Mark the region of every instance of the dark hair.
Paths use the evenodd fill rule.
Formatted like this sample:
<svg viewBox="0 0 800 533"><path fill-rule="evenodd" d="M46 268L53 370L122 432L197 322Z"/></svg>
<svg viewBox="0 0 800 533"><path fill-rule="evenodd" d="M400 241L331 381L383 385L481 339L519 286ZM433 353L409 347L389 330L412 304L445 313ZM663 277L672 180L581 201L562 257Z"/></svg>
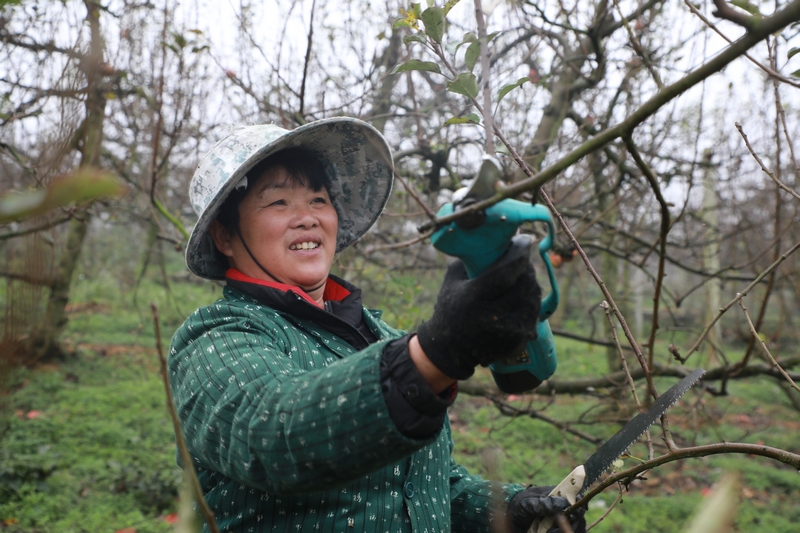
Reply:
<svg viewBox="0 0 800 533"><path fill-rule="evenodd" d="M229 234L236 232L239 225L239 206L246 196L269 171L279 167L285 169L288 175L287 180L301 186L308 187L315 191L319 191L324 188L330 195L330 181L324 166L315 152L304 148L289 148L278 152L257 163L252 169L247 172L248 184L246 188L231 191L219 210L216 218Z"/></svg>

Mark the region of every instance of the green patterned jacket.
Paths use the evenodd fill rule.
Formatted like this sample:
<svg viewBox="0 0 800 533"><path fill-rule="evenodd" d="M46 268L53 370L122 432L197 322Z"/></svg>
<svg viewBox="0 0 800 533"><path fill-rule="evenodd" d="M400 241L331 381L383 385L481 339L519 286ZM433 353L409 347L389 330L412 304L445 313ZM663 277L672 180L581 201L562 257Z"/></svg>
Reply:
<svg viewBox="0 0 800 533"><path fill-rule="evenodd" d="M181 423L208 502L222 532L374 532L387 533L490 532L494 506L503 506L522 486L491 484L454 463L450 456L453 445L448 422L436 437L422 441L403 436L391 421L381 389L380 374L381 353L386 343L403 335L380 320L380 312L364 310L364 321L379 340L359 352L339 337L311 322L273 309L227 286L222 300L194 312L173 336L169 359L169 377Z"/></svg>

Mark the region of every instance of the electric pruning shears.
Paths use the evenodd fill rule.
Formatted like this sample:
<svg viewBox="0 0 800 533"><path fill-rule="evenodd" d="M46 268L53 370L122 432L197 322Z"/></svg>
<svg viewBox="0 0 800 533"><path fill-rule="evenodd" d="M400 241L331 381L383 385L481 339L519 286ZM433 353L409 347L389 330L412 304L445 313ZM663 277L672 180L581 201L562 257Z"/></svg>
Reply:
<svg viewBox="0 0 800 533"><path fill-rule="evenodd" d="M547 320L557 309L559 302L559 292L552 264L548 254L555 241L555 228L551 214L545 206L511 199L505 199L484 210L477 211L464 216L437 230L431 238L434 247L446 254L461 259L470 278L476 278L500 258L513 246L526 248L528 253L533 239L527 235L517 235L519 227L526 222L546 222L549 234L538 243L538 250L547 270L551 291L542 301L537 328L537 338L527 344L523 352L508 359L493 363L490 367L498 387L506 393L518 393L531 390L554 374L557 366L557 359L552 331ZM485 154L477 176L468 189L462 189L454 193L453 201L444 205L436 215L440 217L462 210L479 201L493 196L502 175L500 164L494 157Z"/></svg>

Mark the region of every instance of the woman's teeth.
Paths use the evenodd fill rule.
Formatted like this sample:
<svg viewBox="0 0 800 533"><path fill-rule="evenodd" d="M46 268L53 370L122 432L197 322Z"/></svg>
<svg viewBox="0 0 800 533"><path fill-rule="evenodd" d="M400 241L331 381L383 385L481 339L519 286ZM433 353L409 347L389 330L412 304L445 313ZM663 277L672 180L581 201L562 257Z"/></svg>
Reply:
<svg viewBox="0 0 800 533"><path fill-rule="evenodd" d="M290 245L290 250L307 250L314 249L319 247L319 243L313 242L304 242Z"/></svg>

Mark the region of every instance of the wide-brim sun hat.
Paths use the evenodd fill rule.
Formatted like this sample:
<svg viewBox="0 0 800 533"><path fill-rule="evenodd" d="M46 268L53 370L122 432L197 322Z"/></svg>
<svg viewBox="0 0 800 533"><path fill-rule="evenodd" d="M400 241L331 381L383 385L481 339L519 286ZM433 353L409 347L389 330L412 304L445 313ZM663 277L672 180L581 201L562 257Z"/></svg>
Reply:
<svg viewBox="0 0 800 533"><path fill-rule="evenodd" d="M330 197L338 216L337 252L344 250L358 240L375 222L385 207L392 189L393 169L391 150L381 133L365 122L353 118L337 117L315 121L290 131L274 125L258 125L236 128L214 146L201 160L191 180L189 195L191 204L198 217L186 247L186 262L190 271L200 277L213 280L224 280L228 264L226 257L218 251L208 230L210 224L217 216L221 206L240 181L257 163L282 150L292 148L302 148L316 154L325 169L330 183Z"/></svg>

